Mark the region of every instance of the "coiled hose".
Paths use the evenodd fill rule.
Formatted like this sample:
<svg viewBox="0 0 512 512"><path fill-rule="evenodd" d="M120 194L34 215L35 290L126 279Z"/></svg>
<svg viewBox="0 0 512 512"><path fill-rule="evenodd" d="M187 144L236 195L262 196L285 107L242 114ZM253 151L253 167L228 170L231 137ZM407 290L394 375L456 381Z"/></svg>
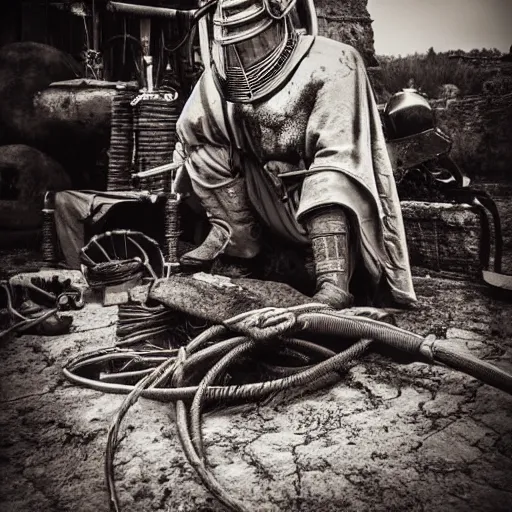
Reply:
<svg viewBox="0 0 512 512"><path fill-rule="evenodd" d="M287 309L267 308L242 314L225 321L224 325L212 326L179 350L130 350L118 348L105 349L76 357L64 367L64 374L71 382L105 392L128 394L109 431L106 451L105 468L111 507L116 512L120 510L115 486L114 469L114 457L120 423L132 404L142 397L173 402L176 412L178 435L185 454L204 484L230 511L246 512L247 508L224 490L208 468L202 438L202 413L205 402L224 402L234 400L258 400L294 387L323 384L339 380L341 371L345 371L353 361L362 356L372 342L380 343L415 355L424 361L432 363L439 362L473 376L486 383L512 394L512 375L484 361L441 344L430 335L425 338L389 324L369 318L355 316L343 311L328 310L324 305L310 304ZM273 354L294 354L302 366L276 367L279 378L259 382L225 386L216 384L232 364L251 356L257 358L263 352ZM300 333L332 336L355 341L343 351L336 353L318 344L297 337ZM92 365L110 363L127 361L117 373L100 375L100 380L86 375ZM191 382L198 370L209 368L199 382ZM136 385L122 382L142 378ZM266 363L271 370L274 365Z"/></svg>

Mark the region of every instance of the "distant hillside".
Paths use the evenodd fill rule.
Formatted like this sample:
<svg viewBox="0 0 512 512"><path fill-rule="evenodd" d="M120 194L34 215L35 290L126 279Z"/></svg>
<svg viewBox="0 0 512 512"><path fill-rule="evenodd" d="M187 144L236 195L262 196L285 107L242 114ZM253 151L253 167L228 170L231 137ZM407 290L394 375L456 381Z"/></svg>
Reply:
<svg viewBox="0 0 512 512"><path fill-rule="evenodd" d="M506 66L507 70L511 66L507 61L509 56L496 49L473 50L469 53L460 50L436 53L432 47L426 54L416 54L403 57L377 56L378 60L382 69L383 86L388 93L394 93L412 84L430 98L440 98L447 94L447 88L442 87L446 84L454 85L459 89L448 88L451 93L465 96L481 94L485 82L502 74Z"/></svg>

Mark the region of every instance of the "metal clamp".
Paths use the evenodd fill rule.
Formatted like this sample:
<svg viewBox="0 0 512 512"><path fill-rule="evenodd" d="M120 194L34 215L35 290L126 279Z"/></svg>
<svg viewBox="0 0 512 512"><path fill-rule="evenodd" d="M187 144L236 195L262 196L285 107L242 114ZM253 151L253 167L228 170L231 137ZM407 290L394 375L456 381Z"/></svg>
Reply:
<svg viewBox="0 0 512 512"><path fill-rule="evenodd" d="M169 102L173 102L177 99L179 95L177 91L173 90L173 91L164 93L160 92L155 92L143 91L132 100L129 104L133 107L142 101L155 100L163 100Z"/></svg>

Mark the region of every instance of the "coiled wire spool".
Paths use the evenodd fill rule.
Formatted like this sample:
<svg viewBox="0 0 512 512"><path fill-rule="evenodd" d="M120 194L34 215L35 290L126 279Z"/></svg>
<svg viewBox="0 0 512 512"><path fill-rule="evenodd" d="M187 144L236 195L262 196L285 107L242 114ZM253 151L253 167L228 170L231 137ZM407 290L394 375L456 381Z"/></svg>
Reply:
<svg viewBox="0 0 512 512"><path fill-rule="evenodd" d="M128 230L113 230L95 236L80 250L80 258L84 275L91 287L117 284L141 277L156 279L163 276L165 263L162 253L156 241L140 232Z"/></svg>
<svg viewBox="0 0 512 512"><path fill-rule="evenodd" d="M133 156L133 108L130 104L137 92L132 88L128 88L125 86L120 86L112 102L111 138L110 142L108 175L107 178L107 190L112 191L130 190L131 186L131 172Z"/></svg>
<svg viewBox="0 0 512 512"><path fill-rule="evenodd" d="M54 209L43 209L42 212L43 216L42 229L42 241L41 245L42 257L45 264L49 265L53 265L58 262L57 251L57 240L54 216Z"/></svg>
<svg viewBox="0 0 512 512"><path fill-rule="evenodd" d="M180 99L170 100L162 98L142 100L134 107L134 138L136 150L135 155L135 172L142 172L172 161L172 155L177 138L176 133L176 124L182 108L182 103ZM165 174L140 179L140 189L149 190L156 193L165 191Z"/></svg>
<svg viewBox="0 0 512 512"><path fill-rule="evenodd" d="M171 173L164 173L164 191L166 196L165 209L164 230L165 244L164 253L171 266L179 267L178 258L178 242L180 234L179 209L180 196L172 190L172 177Z"/></svg>
<svg viewBox="0 0 512 512"><path fill-rule="evenodd" d="M144 270L143 262L137 258L123 260L102 262L87 268L86 278L91 288L116 285L130 281L142 277Z"/></svg>
<svg viewBox="0 0 512 512"><path fill-rule="evenodd" d="M58 261L58 247L54 213L55 213L54 202L54 193L49 191L45 194L44 201L44 207L42 211L42 234L41 249L43 262L49 266L55 265Z"/></svg>

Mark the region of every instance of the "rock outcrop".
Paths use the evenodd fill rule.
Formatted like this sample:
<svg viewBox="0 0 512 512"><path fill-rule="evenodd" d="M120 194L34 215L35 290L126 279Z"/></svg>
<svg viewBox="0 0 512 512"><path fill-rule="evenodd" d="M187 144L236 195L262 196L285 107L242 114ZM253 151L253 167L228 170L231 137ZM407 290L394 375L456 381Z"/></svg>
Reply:
<svg viewBox="0 0 512 512"><path fill-rule="evenodd" d="M0 238L5 234L4 230L10 231L38 229L42 221L43 198L47 190L62 190L70 187L71 183L67 174L61 165L52 158L36 149L25 145L7 145L0 147Z"/></svg>

